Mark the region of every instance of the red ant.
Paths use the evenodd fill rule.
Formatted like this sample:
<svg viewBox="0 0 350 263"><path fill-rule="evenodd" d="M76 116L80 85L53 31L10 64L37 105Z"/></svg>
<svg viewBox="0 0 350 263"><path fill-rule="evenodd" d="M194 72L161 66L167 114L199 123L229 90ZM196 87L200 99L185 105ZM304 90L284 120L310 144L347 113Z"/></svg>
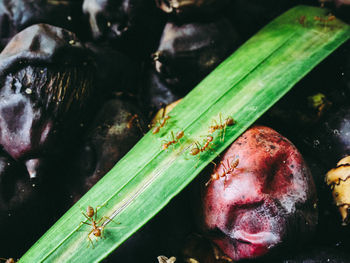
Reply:
<svg viewBox="0 0 350 263"><path fill-rule="evenodd" d="M166 150L169 146L178 142L179 142L180 139L184 136L184 132L183 131L179 131L176 135L176 137L174 137L174 134L171 130L171 140L164 143L162 147L163 150Z"/></svg>
<svg viewBox="0 0 350 263"><path fill-rule="evenodd" d="M201 153L199 152L204 152L208 147L208 149L210 148L209 144L213 141L213 137L209 135L209 137L208 135L205 143L203 147L201 147L201 145L197 142L195 142L196 147L191 149L190 154L192 155L196 155Z"/></svg>
<svg viewBox="0 0 350 263"><path fill-rule="evenodd" d="M329 15L327 18L323 18L318 16L315 16L314 19L315 21L319 21L325 23L326 25L326 23L334 20L337 18L333 15Z"/></svg>
<svg viewBox="0 0 350 263"><path fill-rule="evenodd" d="M133 121L136 119L138 122L138 115L136 114L134 114L130 119L127 124L127 128L130 129L132 128Z"/></svg>
<svg viewBox="0 0 350 263"><path fill-rule="evenodd" d="M302 15L304 16L302 16L298 18L298 22L304 27L305 27L306 17L307 16Z"/></svg>
<svg viewBox="0 0 350 263"><path fill-rule="evenodd" d="M162 121L159 121L159 125L154 128L152 132L153 134L157 134L160 130L160 129L166 125L167 120L171 119L170 118L170 116L166 115L160 120Z"/></svg>
<svg viewBox="0 0 350 263"><path fill-rule="evenodd" d="M223 169L221 173L215 172L215 173L211 175L211 177L207 183L204 185L207 186L209 185L211 181L217 180L222 177L225 177L224 186L224 188L226 188L225 183L226 185L226 176L234 171L239 164L239 159L237 159L233 162L232 162L230 166L229 161L227 158L227 168L223 162L221 162L219 163L223 165ZM215 162L214 165L216 166Z"/></svg>
<svg viewBox="0 0 350 263"><path fill-rule="evenodd" d="M126 127L130 130L132 128L134 120L136 120L136 122L137 126L142 133L145 134L143 129L142 128L140 124L140 120L138 114L133 114L135 115L132 115L126 126L128 126Z"/></svg>
<svg viewBox="0 0 350 263"><path fill-rule="evenodd" d="M95 210L90 206L88 206L85 214L83 211L82 213L86 219L87 219L92 222L90 223L84 222L82 221L81 223L91 226L92 226L92 230L89 232L88 237L89 240L92 246L93 246L93 242L90 237L90 234L93 234L96 238L96 242L97 242L99 237L102 238L103 238L103 234L105 226L101 225L99 225L103 219L107 219L112 220L107 217L101 217L97 222L97 207Z"/></svg>
<svg viewBox="0 0 350 263"><path fill-rule="evenodd" d="M4 262L7 263L15 263L15 260L12 258L7 258L9 259L4 258L0 258L0 260L6 261Z"/></svg>
<svg viewBox="0 0 350 263"><path fill-rule="evenodd" d="M224 140L226 128L227 126L231 126L235 124L235 122L233 118L231 117L226 118L225 123L222 123L222 117L220 112L219 119L219 125L214 119L215 125L211 125L209 128L209 133L213 134L216 130L220 130L219 129L223 131L223 140Z"/></svg>

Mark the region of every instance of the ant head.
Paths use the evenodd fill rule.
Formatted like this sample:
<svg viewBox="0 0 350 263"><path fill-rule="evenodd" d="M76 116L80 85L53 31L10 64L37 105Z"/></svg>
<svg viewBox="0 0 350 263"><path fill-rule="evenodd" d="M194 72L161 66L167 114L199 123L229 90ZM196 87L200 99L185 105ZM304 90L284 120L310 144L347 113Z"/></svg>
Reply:
<svg viewBox="0 0 350 263"><path fill-rule="evenodd" d="M235 124L235 122L233 118L232 117L228 117L225 122L226 125L229 126L233 126L231 125Z"/></svg>

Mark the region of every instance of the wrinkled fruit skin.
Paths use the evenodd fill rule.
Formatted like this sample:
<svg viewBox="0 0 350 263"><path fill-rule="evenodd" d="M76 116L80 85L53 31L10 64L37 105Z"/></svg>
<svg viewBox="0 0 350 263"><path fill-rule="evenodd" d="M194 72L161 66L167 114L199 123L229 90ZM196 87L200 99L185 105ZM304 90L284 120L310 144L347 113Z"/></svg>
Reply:
<svg viewBox="0 0 350 263"><path fill-rule="evenodd" d="M310 235L317 223L316 194L314 183L309 170L301 155L292 143L272 129L262 126L255 126L247 131L235 141L223 156L222 161L227 167L238 158L240 162L233 172L217 180L213 180L207 187L203 187L202 195L203 203L203 227L212 240L223 252L234 260L259 257L267 253L273 248L287 242L295 240L303 240L303 236ZM222 172L224 168L222 162L214 172Z"/></svg>
<svg viewBox="0 0 350 263"><path fill-rule="evenodd" d="M71 31L86 34L86 32L80 32L82 31L86 31L87 25L82 26L82 20L81 1L56 1L40 0L34 1L20 0L0 1L0 26L1 30L0 35L0 48L4 47L11 38L14 35L23 29L32 25L40 23L45 23L65 28Z"/></svg>
<svg viewBox="0 0 350 263"><path fill-rule="evenodd" d="M118 45L118 48L122 48L124 52L132 54L136 53L144 55L147 54L153 50L160 36L163 25L165 20L161 11L157 9L154 1L122 0L84 0L83 6L82 6L84 14L88 17L92 34L93 40L106 40Z"/></svg>
<svg viewBox="0 0 350 263"><path fill-rule="evenodd" d="M65 141L70 140L79 129L83 116L84 110L89 102L93 87L93 65L90 57L90 53L79 41L73 33L64 29L44 24L39 24L27 28L16 35L7 45L0 55L0 81L2 85L0 91L1 102L0 107L0 145L12 158L25 164L31 178L37 177L45 167L45 159L55 158L59 154Z"/></svg>
<svg viewBox="0 0 350 263"><path fill-rule="evenodd" d="M151 112L155 112L161 109L165 105L167 105L181 98L181 96L176 95L169 86L169 85L165 83L155 71L151 69L150 71L145 72L145 76L144 87L139 94L139 98L140 104L142 104L144 108L146 108Z"/></svg>
<svg viewBox="0 0 350 263"><path fill-rule="evenodd" d="M189 91L212 70L230 54L238 46L239 37L235 30L227 19L222 18L214 21L203 23L191 23L179 25L171 22L167 23L163 31L161 39L157 51L153 54L154 64L154 68L167 85L171 87L173 92L184 95Z"/></svg>

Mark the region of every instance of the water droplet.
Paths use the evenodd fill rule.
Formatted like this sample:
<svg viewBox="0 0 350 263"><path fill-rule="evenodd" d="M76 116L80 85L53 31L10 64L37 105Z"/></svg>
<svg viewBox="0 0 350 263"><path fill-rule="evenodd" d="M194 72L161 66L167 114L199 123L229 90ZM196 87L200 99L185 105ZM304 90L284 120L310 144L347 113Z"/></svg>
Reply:
<svg viewBox="0 0 350 263"><path fill-rule="evenodd" d="M26 88L25 91L25 93L29 95L32 94L32 89L28 88Z"/></svg>
<svg viewBox="0 0 350 263"><path fill-rule="evenodd" d="M320 141L318 140L314 140L313 143L313 147L316 147L320 145Z"/></svg>

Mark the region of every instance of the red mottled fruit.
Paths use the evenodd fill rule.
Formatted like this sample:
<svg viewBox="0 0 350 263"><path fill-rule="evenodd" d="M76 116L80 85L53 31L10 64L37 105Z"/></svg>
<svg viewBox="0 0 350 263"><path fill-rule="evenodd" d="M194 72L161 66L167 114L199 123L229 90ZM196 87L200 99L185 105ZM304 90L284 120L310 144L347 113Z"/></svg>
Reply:
<svg viewBox="0 0 350 263"><path fill-rule="evenodd" d="M203 184L202 199L202 209L203 217L201 223L203 229L215 244L228 256L234 260L259 257L267 253L272 249L278 246L289 244L295 240L301 241L313 231L317 223L316 194L314 183L309 170L300 153L292 143L271 128L260 126L254 126L248 130L233 143L223 156L220 163L213 172L221 175L226 174L216 180L212 180L205 188ZM229 166L239 159L239 164L232 170Z"/></svg>

